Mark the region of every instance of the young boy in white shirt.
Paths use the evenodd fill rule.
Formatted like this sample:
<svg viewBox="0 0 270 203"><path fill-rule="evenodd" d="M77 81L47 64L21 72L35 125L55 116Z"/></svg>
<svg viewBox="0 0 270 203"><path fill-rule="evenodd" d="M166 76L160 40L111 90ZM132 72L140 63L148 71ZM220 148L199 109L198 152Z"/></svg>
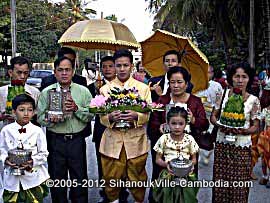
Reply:
<svg viewBox="0 0 270 203"><path fill-rule="evenodd" d="M42 202L44 197L48 194L48 189L44 182L49 178L48 171L46 167L48 154L47 147L46 137L41 128L31 123L30 121L34 114L35 106L35 101L30 95L22 94L15 97L12 101L12 112L16 117L14 122L4 127L0 133L0 157L5 166L3 180L3 185L4 191L3 196L4 202ZM31 160L19 166L9 160L8 151L12 149L16 149L19 146L32 151ZM25 173L24 175L11 175L11 168L19 168L24 169Z"/></svg>

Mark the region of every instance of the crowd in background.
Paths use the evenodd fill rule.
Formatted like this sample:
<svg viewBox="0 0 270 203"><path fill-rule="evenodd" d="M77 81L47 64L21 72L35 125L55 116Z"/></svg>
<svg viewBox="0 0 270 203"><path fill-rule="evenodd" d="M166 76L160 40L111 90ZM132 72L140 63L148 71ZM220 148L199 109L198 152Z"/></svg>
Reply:
<svg viewBox="0 0 270 203"><path fill-rule="evenodd" d="M25 83L31 69L30 61L23 57L16 57L11 60L11 66L8 72L11 79L23 81L26 94L17 96L12 102L12 109L16 117L5 115L8 93L8 85L0 87L0 105L2 128L0 140L1 160L5 167L2 184L4 202L9 202L13 200L24 202L41 202L48 193L45 182L49 177L53 180L76 180L79 184L75 187L70 188L69 198L73 202L88 202L88 189L80 184L87 179L87 163L85 138L93 132L93 142L95 142L99 179L105 181L105 187L100 190L101 202L126 202L129 194L126 188L112 188L108 183L111 179L137 181L147 181L147 176L145 168L148 151L151 151L153 168L151 179L175 179L174 175L169 163L180 156L192 161L194 167L186 178L191 181L197 180L198 174L199 149L201 145L199 135L208 130L210 134L215 125L219 127L214 149L203 153L201 159L204 164L208 164L210 155L214 152L214 169L213 180L244 181L255 179L252 169L257 162L258 157L262 157L262 165L263 177L259 180L260 184L270 187L270 178L269 174L270 162L270 70L266 69L257 75L247 62L235 64L225 72L216 67L208 66L208 89L196 93L192 92L192 77L186 69L181 66L181 58L178 52L172 49L164 54L163 59L164 75L152 78L139 60L134 69L132 53L127 50L117 50L113 56L104 56L98 65L88 58L84 62L85 68L81 75L74 74L76 53L70 48L62 47L54 63L54 74L43 79L40 90ZM108 93L113 87L124 88L136 88L140 97L149 103L154 102L170 107L164 111L155 111L151 113L141 113L130 110L123 112L118 110L102 115L95 115L89 112L89 104L95 96L101 94L108 98ZM229 96L233 94L233 88L240 88L244 103L245 129L233 129L218 125L219 113L223 111ZM164 189L157 186L150 189L149 202L197 202L198 188L188 188ZM26 175L21 177L12 175L9 169L17 166L9 160L8 150L16 147L20 143L32 151L32 159L23 165ZM249 188L213 188L213 202L248 202ZM69 114L64 119L58 115L48 117L49 107L49 96L51 91L62 91L69 92L69 96L65 102L65 111ZM67 187L50 187L52 202L68 202L67 195ZM145 187L138 188L128 188L136 202L143 202L145 198ZM130 127L124 131L120 130L114 127L121 119L130 123ZM225 138L227 134L236 134L238 139L232 144L228 144ZM94 119L95 124L92 130L90 122Z"/></svg>

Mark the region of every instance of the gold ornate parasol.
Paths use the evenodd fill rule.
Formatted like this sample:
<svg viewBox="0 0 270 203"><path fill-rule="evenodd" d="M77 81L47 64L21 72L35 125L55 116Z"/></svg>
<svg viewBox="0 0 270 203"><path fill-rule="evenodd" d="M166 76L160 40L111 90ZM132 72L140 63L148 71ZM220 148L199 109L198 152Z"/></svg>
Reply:
<svg viewBox="0 0 270 203"><path fill-rule="evenodd" d="M194 86L193 92L206 89L208 86L208 67L209 63L206 57L196 46L189 38L180 36L163 30L157 29L154 34L144 41L140 43L142 48L142 63L145 68L149 71L152 76L159 76L165 74L163 66L163 56L167 50L176 50L180 52L181 56L181 65L189 71L191 75L191 81Z"/></svg>
<svg viewBox="0 0 270 203"><path fill-rule="evenodd" d="M65 33L63 34L58 42L63 46L68 46L86 49L98 49L113 50L113 51L124 48L129 49L136 49L140 47L140 44L136 40L134 36L130 30L123 24L108 20L102 19L95 19L91 20L86 20L77 22L67 29Z"/></svg>

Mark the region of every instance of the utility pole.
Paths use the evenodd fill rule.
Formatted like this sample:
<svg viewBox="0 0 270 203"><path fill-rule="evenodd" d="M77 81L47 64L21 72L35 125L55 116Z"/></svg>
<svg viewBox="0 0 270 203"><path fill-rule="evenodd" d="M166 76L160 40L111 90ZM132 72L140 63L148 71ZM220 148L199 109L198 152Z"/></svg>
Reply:
<svg viewBox="0 0 270 203"><path fill-rule="evenodd" d="M17 34L16 27L16 0L10 0L11 14L11 31L12 47L12 57L15 57L16 55L17 47L16 32Z"/></svg>

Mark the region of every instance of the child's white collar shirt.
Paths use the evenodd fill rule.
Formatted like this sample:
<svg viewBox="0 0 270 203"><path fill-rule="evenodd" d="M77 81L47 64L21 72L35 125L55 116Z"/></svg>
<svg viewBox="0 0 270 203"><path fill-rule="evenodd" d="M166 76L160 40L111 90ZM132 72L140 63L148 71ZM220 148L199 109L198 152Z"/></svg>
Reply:
<svg viewBox="0 0 270 203"><path fill-rule="evenodd" d="M46 136L45 135L41 128L31 123L31 122L24 126L22 128L26 128L26 133L20 133L19 130L22 126L15 122L8 125L4 126L0 134L0 147L1 159L3 163L4 163L8 155L8 151L12 149L17 148L20 143L24 144L23 145L24 149L29 149L32 151L33 167L33 171L31 172L25 171L25 175L19 176L15 176L10 174L10 167L5 166L4 173L4 189L11 191L19 192L20 186L20 182L23 189L26 190L35 187L39 185L49 178L48 171L46 167L48 153L47 148Z"/></svg>

